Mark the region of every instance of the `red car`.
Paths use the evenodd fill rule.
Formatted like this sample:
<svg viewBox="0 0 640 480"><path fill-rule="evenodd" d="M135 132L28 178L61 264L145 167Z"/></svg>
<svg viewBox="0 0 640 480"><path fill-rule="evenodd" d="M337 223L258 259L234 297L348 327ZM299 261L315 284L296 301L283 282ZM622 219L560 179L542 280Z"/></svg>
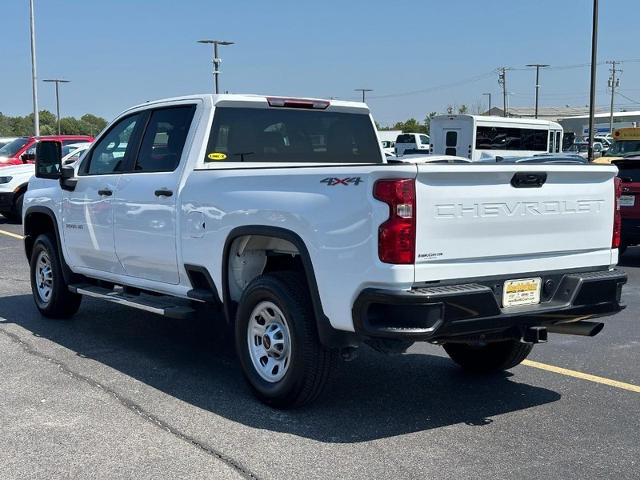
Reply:
<svg viewBox="0 0 640 480"><path fill-rule="evenodd" d="M33 163L35 160L35 152L37 140L49 140L60 141L64 147L68 144L93 141L93 137L84 135L52 135L50 136L41 136L37 137L33 136L20 137L7 144L0 148L0 167L12 165L17 165L25 163Z"/></svg>
<svg viewBox="0 0 640 480"><path fill-rule="evenodd" d="M613 161L612 163L617 166L619 170L618 175L621 181L621 186L620 209L622 221L620 251L622 255L628 246L640 245L640 156Z"/></svg>

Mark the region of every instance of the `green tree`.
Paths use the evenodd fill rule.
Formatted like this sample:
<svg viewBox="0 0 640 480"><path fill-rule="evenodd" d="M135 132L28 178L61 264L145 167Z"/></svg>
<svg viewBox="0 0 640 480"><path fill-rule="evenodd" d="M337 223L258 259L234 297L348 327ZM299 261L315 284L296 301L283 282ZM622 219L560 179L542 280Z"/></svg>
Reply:
<svg viewBox="0 0 640 480"><path fill-rule="evenodd" d="M82 134L95 136L105 127L107 123L105 119L91 114L85 114L79 119L68 117L61 119L61 134ZM0 113L0 136L28 136L34 134L33 114L12 117ZM42 110L39 115L40 127L40 135L48 135L57 134L57 124L55 115L47 110Z"/></svg>
<svg viewBox="0 0 640 480"><path fill-rule="evenodd" d="M458 113L460 114L464 114L468 113L468 107L464 104L462 104L462 105L458 107Z"/></svg>

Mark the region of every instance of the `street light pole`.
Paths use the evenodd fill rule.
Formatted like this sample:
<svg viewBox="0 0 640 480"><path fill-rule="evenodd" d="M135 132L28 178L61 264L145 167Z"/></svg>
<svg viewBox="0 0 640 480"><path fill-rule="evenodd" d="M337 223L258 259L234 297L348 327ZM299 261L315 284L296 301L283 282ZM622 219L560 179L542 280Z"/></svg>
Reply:
<svg viewBox="0 0 640 480"><path fill-rule="evenodd" d="M218 94L219 92L219 78L220 72L219 68L222 61L218 54L218 46L220 45L225 46L234 44L235 42L216 40L204 39L206 40L199 40L198 43L209 44L213 44L213 57L212 62L214 67L213 72L215 93Z"/></svg>
<svg viewBox="0 0 640 480"><path fill-rule="evenodd" d="M35 28L34 9L33 0L30 0L29 4L30 10L30 33L31 55L32 79L32 96L34 120L34 136L40 136L38 103L37 90L37 82L36 59L35 36Z"/></svg>
<svg viewBox="0 0 640 480"><path fill-rule="evenodd" d="M481 95L485 96L484 95L488 96L488 114L491 115L492 101L491 103L492 95L491 93L484 93Z"/></svg>
<svg viewBox="0 0 640 480"><path fill-rule="evenodd" d="M527 67L535 67L536 69L536 73L535 96L535 117L537 120L538 116L539 94L540 85L539 80L539 74L540 68L545 68L550 66L547 64L528 64Z"/></svg>
<svg viewBox="0 0 640 480"><path fill-rule="evenodd" d="M589 117L589 129L588 152L588 159L591 163L594 159L593 144L594 140L595 112L596 90L596 74L597 60L598 8L598 0L593 0L592 40L591 51L591 73Z"/></svg>
<svg viewBox="0 0 640 480"><path fill-rule="evenodd" d="M373 91L373 89L361 88L356 88L358 89L354 89L354 91L358 91L362 92L362 102L365 103L365 93Z"/></svg>
<svg viewBox="0 0 640 480"><path fill-rule="evenodd" d="M60 114L59 89L59 83L70 83L70 80L56 79L46 79L42 81L44 82L51 83L55 83L56 108L57 128L58 135L62 134L61 133Z"/></svg>

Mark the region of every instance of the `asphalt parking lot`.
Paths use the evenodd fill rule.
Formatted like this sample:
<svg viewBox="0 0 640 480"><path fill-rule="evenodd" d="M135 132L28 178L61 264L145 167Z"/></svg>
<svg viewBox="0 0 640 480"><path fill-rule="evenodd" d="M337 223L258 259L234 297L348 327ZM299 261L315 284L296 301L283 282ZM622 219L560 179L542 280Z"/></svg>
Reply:
<svg viewBox="0 0 640 480"><path fill-rule="evenodd" d="M419 344L403 356L385 356L366 349L354 362L341 364L327 393L311 407L291 412L274 411L254 400L242 378L232 348L214 336L215 329L201 321L187 323L86 299L78 315L68 322L42 319L31 301L27 264L20 239L21 226L8 224L0 216L0 471L2 478L280 478L557 478L568 479L601 478L638 479L640 463L640 248L630 249L622 264L630 277L623 296L629 308L611 320L596 338L550 335L550 343L537 346L528 362L499 377L479 378L462 374L438 347Z"/></svg>

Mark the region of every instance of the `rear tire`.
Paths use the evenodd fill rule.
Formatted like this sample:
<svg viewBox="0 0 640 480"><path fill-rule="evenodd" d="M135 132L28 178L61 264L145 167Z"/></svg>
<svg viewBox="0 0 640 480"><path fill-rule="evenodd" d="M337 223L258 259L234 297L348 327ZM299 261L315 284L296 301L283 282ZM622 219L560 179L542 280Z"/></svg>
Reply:
<svg viewBox="0 0 640 480"><path fill-rule="evenodd" d="M454 343L443 344L443 347L452 360L465 370L474 373L492 373L507 370L514 367L522 362L529 355L534 345L530 343L524 343L517 340L507 340L505 341L495 342L480 346L470 344Z"/></svg>
<svg viewBox="0 0 640 480"><path fill-rule="evenodd" d="M313 401L320 395L327 382L336 359L336 352L325 348L319 342L311 300L303 277L293 272L279 272L260 276L252 281L243 293L237 313L235 326L236 348L244 375L256 395L262 402L277 408L300 407Z"/></svg>
<svg viewBox="0 0 640 480"><path fill-rule="evenodd" d="M621 243L619 246L619 255L620 257L624 255L627 250L628 246L628 244Z"/></svg>
<svg viewBox="0 0 640 480"><path fill-rule="evenodd" d="M62 266L54 240L49 234L42 234L35 240L30 262L30 272L32 292L34 300L38 309L43 316L51 318L68 318L75 314L78 310L82 299L81 295L70 292L63 275Z"/></svg>

